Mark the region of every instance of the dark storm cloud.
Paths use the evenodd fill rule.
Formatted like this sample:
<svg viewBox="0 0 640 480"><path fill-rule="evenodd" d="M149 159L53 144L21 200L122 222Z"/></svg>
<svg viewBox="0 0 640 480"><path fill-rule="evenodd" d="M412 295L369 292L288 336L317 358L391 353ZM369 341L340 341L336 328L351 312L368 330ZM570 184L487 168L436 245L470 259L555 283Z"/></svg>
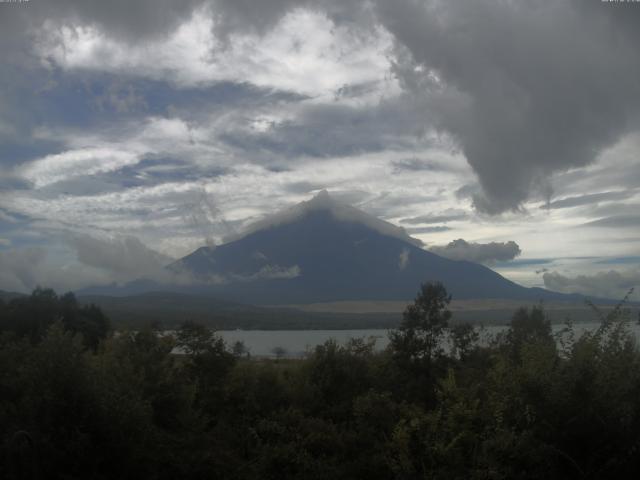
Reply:
<svg viewBox="0 0 640 480"><path fill-rule="evenodd" d="M478 243L468 242L462 239L457 239L444 246L434 246L428 249L432 252L444 257L455 260L466 260L479 263L490 264L499 261L509 261L520 255L521 251L517 243L513 241L503 242L493 242L484 244Z"/></svg>
<svg viewBox="0 0 640 480"><path fill-rule="evenodd" d="M360 0L262 0L257 2L253 0L215 0L211 2L213 10L217 16L216 31L223 37L238 31L252 31L260 34L269 30L288 12L298 8L307 8L321 11L327 14L334 22L350 24L354 28L368 28L373 20L371 8L371 2Z"/></svg>
<svg viewBox="0 0 640 480"><path fill-rule="evenodd" d="M474 196L476 208L492 213L515 209L535 191L550 194L547 179L552 173L591 163L600 151L634 128L640 108L640 57L637 53L638 33L628 15L638 20L640 9L619 9L604 2L499 2L484 0L448 2L402 0L398 2L377 2L380 21L395 35L399 52L396 71L416 96L427 96L430 102L430 116L436 126L457 138L470 164L478 175L484 194Z"/></svg>
<svg viewBox="0 0 640 480"><path fill-rule="evenodd" d="M375 93L378 86L378 82L372 82L349 85L345 85L336 90L334 94L334 100L348 99L353 98L357 98L371 93Z"/></svg>
<svg viewBox="0 0 640 480"><path fill-rule="evenodd" d="M39 28L45 20L61 25L75 25L80 24L93 26L113 36L127 39L133 41L165 35L179 25L190 16L195 8L206 3L202 0L182 0L178 2L171 0L112 0L108 2L97 0L52 0L48 1L33 1L10 5L2 5L2 13L0 17L0 27L6 33L22 36L27 28Z"/></svg>
<svg viewBox="0 0 640 480"><path fill-rule="evenodd" d="M480 193L480 188L476 185L470 184L466 184L459 188L455 191L455 195L457 199L462 200L472 198Z"/></svg>
<svg viewBox="0 0 640 480"><path fill-rule="evenodd" d="M577 206L588 205L595 203L618 200L622 200L633 196L637 192L630 190L628 191L623 191L605 192L569 197L554 201L542 207L548 209L568 208Z"/></svg>
<svg viewBox="0 0 640 480"><path fill-rule="evenodd" d="M296 0L269 0L256 2L251 0L218 0L215 4L215 12L217 16L217 29L220 34L224 36L240 31L250 30L259 33L263 33L273 27L284 14L291 9L298 6L304 6L311 2Z"/></svg>
<svg viewBox="0 0 640 480"><path fill-rule="evenodd" d="M20 45L26 30L40 28L45 20L51 22L56 26L92 26L112 37L129 42L152 41L170 33L190 17L194 11L201 9L213 14L216 21L216 32L223 37L241 31L249 31L261 34L269 30L288 12L297 8L313 8L324 11L333 19L339 21L363 21L363 13L369 11L368 3L363 1L313 0L262 0L258 2L250 0L113 0L109 1L95 0L50 0L46 1L15 2L19 4L1 5L0 26L3 36L14 45Z"/></svg>

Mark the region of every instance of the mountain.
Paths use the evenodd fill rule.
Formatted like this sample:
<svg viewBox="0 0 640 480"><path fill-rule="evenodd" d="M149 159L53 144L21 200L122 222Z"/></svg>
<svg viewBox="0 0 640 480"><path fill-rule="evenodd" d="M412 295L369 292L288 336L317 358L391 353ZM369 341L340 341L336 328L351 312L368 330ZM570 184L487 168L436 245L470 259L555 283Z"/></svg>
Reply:
<svg viewBox="0 0 640 480"><path fill-rule="evenodd" d="M242 236L214 248L202 247L167 267L182 279L187 275L193 279L190 285L172 287L184 292L213 294L219 298L250 304L299 304L348 300L407 300L414 297L421 283L427 281L441 281L455 299L500 299L574 301L582 297L561 294L537 288L526 288L508 280L485 266L466 261L450 260L420 248L421 241L412 238L402 229L335 200L324 191L314 198L257 223ZM137 289L151 288L151 283L138 282Z"/></svg>
<svg viewBox="0 0 640 480"><path fill-rule="evenodd" d="M8 302L16 298L20 298L25 296L25 294L20 293L1 290L0 291L0 300L5 301L3 302Z"/></svg>

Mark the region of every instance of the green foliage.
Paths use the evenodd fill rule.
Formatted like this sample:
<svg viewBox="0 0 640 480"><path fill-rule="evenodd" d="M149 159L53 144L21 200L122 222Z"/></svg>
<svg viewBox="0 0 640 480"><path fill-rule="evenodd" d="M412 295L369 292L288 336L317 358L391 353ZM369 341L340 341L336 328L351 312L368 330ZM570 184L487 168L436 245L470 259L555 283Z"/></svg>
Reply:
<svg viewBox="0 0 640 480"><path fill-rule="evenodd" d="M395 355L404 362L410 362L428 365L437 357L443 355L442 340L446 331L451 314L447 307L452 297L447 294L445 287L439 282L423 284L413 304L408 306L403 315L403 320L398 330L390 333L391 347Z"/></svg>
<svg viewBox="0 0 640 480"><path fill-rule="evenodd" d="M389 333L389 349L393 363L387 374L400 380L391 388L405 398L430 404L435 400L436 379L445 369L443 341L447 334L451 313L447 307L451 300L444 286L439 282L423 284L413 304L406 307L400 327Z"/></svg>
<svg viewBox="0 0 640 480"><path fill-rule="evenodd" d="M308 405L314 413L323 414L338 421L348 418L351 413L353 399L360 394L368 390L373 382L372 359L375 340L351 339L345 346L340 345L334 340L330 340L317 347L306 363L304 373L310 389L310 397L308 401Z"/></svg>
<svg viewBox="0 0 640 480"><path fill-rule="evenodd" d="M513 355L517 355L524 346L535 343L553 343L550 321L546 318L542 306L534 306L530 310L524 307L519 308L514 314L511 321L510 327L506 335L507 339L507 343L512 350Z"/></svg>
<svg viewBox="0 0 640 480"><path fill-rule="evenodd" d="M452 350L452 354L463 360L470 356L477 345L479 338L479 334L473 325L466 323L461 324L457 324L450 329L450 338Z"/></svg>
<svg viewBox="0 0 640 480"><path fill-rule="evenodd" d="M196 402L203 410L210 414L218 408L222 399L222 393L226 376L231 371L237 359L232 353L228 352L224 341L209 328L191 321L186 321L178 331L176 338L176 346L183 350L186 355L183 361L183 368L184 372L194 385L196 392Z"/></svg>
<svg viewBox="0 0 640 480"><path fill-rule="evenodd" d="M104 338L99 315L77 305L73 296L58 297L51 291L39 290L21 303L0 304L0 471L2 479L176 479L417 479L635 478L640 470L640 355L630 330L630 319L622 306L601 317L599 329L579 335L571 323L555 338L541 306L516 311L506 334L485 346L479 345L477 332L468 324L449 327L448 296L440 284L426 284L406 312L402 327L391 335L390 349L376 353L373 340L355 339L343 345L331 340L319 346L304 359L248 359L240 347L229 349L214 331L189 321L172 336L149 327Z"/></svg>
<svg viewBox="0 0 640 480"><path fill-rule="evenodd" d="M60 321L65 330L73 333L81 334L85 345L95 350L100 341L107 337L110 330L110 322L100 309L94 305L79 305L73 293L69 292L60 297L51 289L36 288L29 297L12 299L8 304L0 307L0 332L12 332L22 338L26 338L32 343L38 343L43 339L48 329L56 322Z"/></svg>

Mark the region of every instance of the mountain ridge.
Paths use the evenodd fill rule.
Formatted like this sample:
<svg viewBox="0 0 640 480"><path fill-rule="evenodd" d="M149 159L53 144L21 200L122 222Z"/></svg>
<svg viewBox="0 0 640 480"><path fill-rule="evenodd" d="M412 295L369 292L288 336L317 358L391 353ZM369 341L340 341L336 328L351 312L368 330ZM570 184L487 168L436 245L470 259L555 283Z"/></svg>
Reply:
<svg viewBox="0 0 640 480"><path fill-rule="evenodd" d="M166 269L183 282L169 285L142 279L114 289L89 289L82 293L125 294L156 290L167 290L185 293L215 296L222 300L257 305L303 304L355 300L406 300L414 297L422 282L441 281L455 299L511 299L526 301L581 301L584 297L553 292L538 288L527 288L508 280L486 266L463 260L451 260L420 248L421 242L409 236L405 230L331 198L325 190L315 197L257 222L242 235L216 247L202 247L169 265Z"/></svg>

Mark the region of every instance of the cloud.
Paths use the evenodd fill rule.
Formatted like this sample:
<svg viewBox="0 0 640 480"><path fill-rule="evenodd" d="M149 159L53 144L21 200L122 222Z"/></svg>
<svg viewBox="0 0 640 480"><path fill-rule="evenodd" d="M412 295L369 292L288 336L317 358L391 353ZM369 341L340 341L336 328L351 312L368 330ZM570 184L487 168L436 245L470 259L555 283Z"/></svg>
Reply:
<svg viewBox="0 0 640 480"><path fill-rule="evenodd" d="M156 277L172 259L150 249L137 238L132 236L121 236L109 238L98 238L82 234L75 234L70 236L69 243L75 251L78 259L82 264L105 271L112 280L119 283L130 280L152 276Z"/></svg>
<svg viewBox="0 0 640 480"><path fill-rule="evenodd" d="M50 252L38 269L61 268L49 231L60 228L119 238L134 235L151 249L179 258L205 243L211 245L263 215L305 199L325 187L370 214L409 228L404 232L428 240L453 226L462 238L526 238L528 253L553 258L578 249L580 255L602 256L603 244L619 257L635 251L638 197L622 191L635 192L640 181L638 118L639 106L638 7L597 2L519 2L414 0L300 0L232 0L140 1L57 0L3 5L0 20L0 62L0 236L18 247L32 240L21 236L27 223ZM108 270L79 263L73 277L126 278ZM473 201L478 209L503 215L496 219L469 213ZM449 219L450 209L465 209L469 218ZM595 220L588 234L574 224ZM542 201L551 207L547 213L538 209Z"/></svg>
<svg viewBox="0 0 640 480"><path fill-rule="evenodd" d="M399 261L398 266L400 270L404 270L405 269L407 265L409 260L410 252L407 248L403 249L399 256Z"/></svg>
<svg viewBox="0 0 640 480"><path fill-rule="evenodd" d="M555 259L547 258L524 258L526 259L509 260L508 265L512 267L519 266L523 266L540 265L553 263ZM592 257L587 257L590 258Z"/></svg>
<svg viewBox="0 0 640 480"><path fill-rule="evenodd" d="M471 243L461 239L457 239L444 246L434 246L429 249L432 252L449 259L458 260L465 260L478 263L489 264L498 261L506 261L511 260L520 255L521 251L517 243L513 241L503 242L505 243L493 242L484 244L478 243Z"/></svg>
<svg viewBox="0 0 640 480"><path fill-rule="evenodd" d="M409 96L393 96L383 98L376 102L360 104L305 102L285 110L289 114L270 123L268 128L258 129L251 125L236 124L234 129L227 129L220 137L222 141L240 151L244 157L260 152L260 157L264 163L265 154L270 153L272 158L297 160L301 157L325 158L354 156L367 152L379 152L387 150L401 151L424 147L435 143L426 133L420 123L422 114L415 102Z"/></svg>
<svg viewBox="0 0 640 480"><path fill-rule="evenodd" d="M415 227L411 227L406 229L407 232L411 234L415 234L436 233L443 232L452 230L452 228L447 226L441 225L443 226L435 226Z"/></svg>
<svg viewBox="0 0 640 480"><path fill-rule="evenodd" d="M197 201L195 201L185 209L185 223L198 231L202 232L204 239L204 245L210 248L216 247L215 233L219 224L223 227L227 235L232 235L236 234L235 229L230 222L226 221L222 212L214 202L212 197L202 188Z"/></svg>
<svg viewBox="0 0 640 480"><path fill-rule="evenodd" d="M328 211L339 220L360 223L384 235L394 237L417 246L421 246L423 242L409 236L404 229L367 214L349 205L340 203L333 199L325 189L310 200L302 202L282 211L264 218L247 227L240 235L233 237L227 237L225 241L232 241L258 231L293 222L311 212L318 211Z"/></svg>
<svg viewBox="0 0 640 480"><path fill-rule="evenodd" d="M0 289L25 293L31 291L39 285L53 288L64 291L72 290L89 285L108 283L108 278L93 270L78 265L56 264L44 247L22 247L0 250Z"/></svg>
<svg viewBox="0 0 640 480"><path fill-rule="evenodd" d="M582 224L581 226L588 227L617 228L638 228L640 225L640 215L634 214L629 215L616 215L603 218Z"/></svg>
<svg viewBox="0 0 640 480"><path fill-rule="evenodd" d="M455 165L451 165L439 160L431 159L407 158L409 159L396 160L392 162L395 171L431 172L438 172L442 171L447 172L456 171L460 169Z"/></svg>
<svg viewBox="0 0 640 480"><path fill-rule="evenodd" d="M171 82L180 87L211 85L222 81L247 82L257 86L285 90L312 96L334 94L346 85L359 84L376 84L383 79L390 65L385 53L391 46L390 36L382 29L374 29L366 36L349 28L337 25L324 14L316 11L297 9L286 12L267 30L260 32L237 30L224 39L217 37L215 26L216 13L197 8L192 15L165 36L153 42L133 43L90 24L57 26L41 31L41 40L37 43L39 56L59 67L69 70L83 69L144 77ZM368 94L363 90L358 97Z"/></svg>
<svg viewBox="0 0 640 480"><path fill-rule="evenodd" d="M9 33L23 35L33 29L39 28L46 22L56 26L82 24L88 25L114 36L125 39L129 42L156 40L173 30L187 19L196 7L203 4L203 0L185 0L178 3L171 0L137 0L133 2L125 0L116 0L106 4L99 0L57 0L48 2L37 2L26 5L8 6L11 8L3 8L3 14L0 18L0 29L5 30L9 39Z"/></svg>
<svg viewBox="0 0 640 480"><path fill-rule="evenodd" d="M473 198L481 194L480 187L474 184L466 184L456 189L455 194L456 198L460 200Z"/></svg>
<svg viewBox="0 0 640 480"><path fill-rule="evenodd" d="M28 248L24 249L14 249L10 251L0 251L0 288L13 291L24 291L35 287L37 280L35 273L36 268L43 263L46 257L46 253L44 249L40 248Z"/></svg>
<svg viewBox="0 0 640 480"><path fill-rule="evenodd" d="M619 265L640 263L640 256L627 256L625 257L617 257L605 259L596 262L594 263L602 264Z"/></svg>
<svg viewBox="0 0 640 480"><path fill-rule="evenodd" d="M496 213L516 209L534 193L550 195L549 175L593 162L599 153L619 139L621 135L637 127L637 118L640 113L640 87L634 79L640 75L640 59L634 46L638 43L638 30L630 27L632 16L636 21L640 10L631 8L613 8L605 2L498 2L482 0L448 2L403 0L396 2L377 2L377 17L396 39L395 71L406 89L427 100L430 106L425 114L425 121L456 138L480 181L482 193L474 196L475 207L485 212Z"/></svg>
<svg viewBox="0 0 640 480"><path fill-rule="evenodd" d="M459 210L450 210L440 213L442 214L430 214L407 218L400 220L401 223L410 224L423 224L446 223L450 221L463 220L469 216L465 211Z"/></svg>
<svg viewBox="0 0 640 480"><path fill-rule="evenodd" d="M551 272L544 272L543 279L546 288L550 290L566 293L580 293L602 298L621 299L632 288L638 288L640 285L640 268L625 270L615 270L601 271L591 275L579 275L574 277L566 276L555 271Z"/></svg>
<svg viewBox="0 0 640 480"><path fill-rule="evenodd" d="M594 203L621 200L634 196L636 192L632 190L626 191L605 192L569 197L551 202L547 205L545 205L541 208L548 209L554 209L575 207L576 206L589 205Z"/></svg>
<svg viewBox="0 0 640 480"><path fill-rule="evenodd" d="M404 136L392 131L400 118L408 119L404 135L419 135L434 130L451 136L477 174L483 190L472 195L477 208L492 214L520 208L531 195L551 196L550 175L588 164L622 135L636 128L640 109L638 78L640 62L635 50L638 32L631 26L639 11L599 2L523 3L482 0L453 2L401 0L397 2L272 0L259 3L224 0L161 1L113 2L59 0L7 8L0 29L14 64L21 65L34 56L22 54L35 45L37 57L51 71L98 71L168 80L180 88L229 81L300 92L307 95L346 101L353 95L371 105L388 93L398 94L398 81L409 99L394 116L380 115L392 132L382 138L390 144ZM280 150L290 141L314 129L311 121L276 124L273 135L254 139L254 147L274 145ZM103 99L122 112L139 105L135 92L125 90ZM322 151L307 138L291 155L306 151L321 157ZM358 128L352 128L344 138L357 138ZM335 113L348 119L340 126L349 125L348 112ZM18 53L12 53L12 45L24 45ZM353 153L364 143L354 142Z"/></svg>
<svg viewBox="0 0 640 480"><path fill-rule="evenodd" d="M92 175L97 173L115 171L125 166L134 164L138 162L138 157L133 153L129 151L116 150L108 148L82 148L84 149L69 150L63 153L50 155L20 167L18 171L21 176L33 183L36 187L40 187L63 180L78 176Z"/></svg>
<svg viewBox="0 0 640 480"><path fill-rule="evenodd" d="M131 84L126 85L117 81L112 83L99 95L94 98L94 103L101 112L109 108L113 109L118 113L127 113L139 110L146 110L148 105L143 95Z"/></svg>
<svg viewBox="0 0 640 480"><path fill-rule="evenodd" d="M268 279L290 279L295 278L301 275L301 269L297 264L290 267L285 267L278 265L269 264L262 267L256 273L248 275L234 274L222 275L222 283L245 282Z"/></svg>
<svg viewBox="0 0 640 480"><path fill-rule="evenodd" d="M15 223L17 220L12 216L0 209L0 221L5 222L11 223Z"/></svg>

